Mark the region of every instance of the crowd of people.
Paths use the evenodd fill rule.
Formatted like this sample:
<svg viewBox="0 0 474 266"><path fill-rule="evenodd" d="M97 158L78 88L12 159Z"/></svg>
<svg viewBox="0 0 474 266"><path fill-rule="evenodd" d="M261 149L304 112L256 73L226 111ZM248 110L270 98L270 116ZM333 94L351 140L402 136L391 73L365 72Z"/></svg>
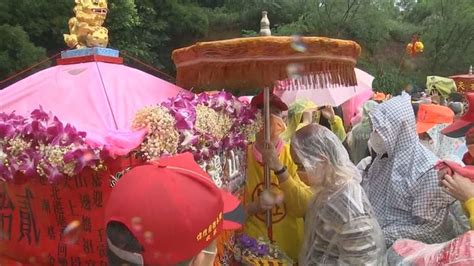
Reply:
<svg viewBox="0 0 474 266"><path fill-rule="evenodd" d="M474 164L474 129L467 131L474 123L465 117L469 115L437 103L420 102L407 93L393 97L377 94L363 105L358 116L349 128L345 128L341 117L329 106L319 107L308 101L297 101L289 106L273 93L270 100L271 124L271 142L265 142L263 129L257 136L254 143L247 147L247 178L241 215L235 215L236 199L229 195L211 198L210 193L222 195L210 182L189 155L179 158L161 160L153 165L133 169L119 181L111 196L110 202L116 202L106 211L109 250L113 263L123 262L141 265L211 265L215 254L215 236L224 228L238 228L242 224L244 233L256 238L269 238L298 265L388 265L387 255L396 241L408 239L430 244L448 242L474 227L474 185L471 180L471 171L464 166ZM150 206L141 210L139 217L149 217L147 226L153 229L166 244L147 243L145 227L138 236L131 233L130 216L137 213L124 214L122 206L132 204L123 200L125 194L140 191L135 203ZM271 169L271 189L265 189L264 165ZM250 101L254 107L263 110L263 94L259 94ZM234 227L226 227L226 214L230 211L235 213L229 217L239 217L240 221L232 223ZM171 224L160 226L159 217L176 217ZM150 201L143 191L148 189L152 193L160 193L161 197ZM177 188L189 191L189 195L173 195ZM266 215L269 211L271 215L271 234L268 229ZM446 133L464 134L466 138L455 138ZM144 187L139 187L137 179L143 179ZM175 181L157 176L173 176ZM196 215L184 213L194 209ZM189 235L202 227L198 234ZM233 208L225 208L229 203ZM176 228L171 231L163 228Z"/></svg>
<svg viewBox="0 0 474 266"><path fill-rule="evenodd" d="M394 97L387 97L379 93L361 107L360 118L347 133L340 118L331 107L320 108L308 101L297 101L288 107L274 95L270 101L272 108L272 125L281 125L272 129L272 143L264 143L261 135L257 142L249 147L246 195L246 204L249 216L244 228L248 234L257 237L268 237L264 217L266 210L272 210L273 240L293 259L301 265L382 265L387 263L386 257L387 251L397 240L410 239L429 244L448 242L470 229L462 211L463 207L469 217L472 212L474 186L469 179L456 172L444 174L437 170L436 165L441 160L472 164L472 158L467 148L473 151L474 130L468 132L465 138L452 138L440 133L454 122L456 114L451 108L432 102L420 102L407 93ZM277 202L262 191L264 163L272 169L272 190L279 190L285 200ZM257 96L251 101L255 107L262 108L261 97ZM288 108L287 127L284 122L284 113Z"/></svg>

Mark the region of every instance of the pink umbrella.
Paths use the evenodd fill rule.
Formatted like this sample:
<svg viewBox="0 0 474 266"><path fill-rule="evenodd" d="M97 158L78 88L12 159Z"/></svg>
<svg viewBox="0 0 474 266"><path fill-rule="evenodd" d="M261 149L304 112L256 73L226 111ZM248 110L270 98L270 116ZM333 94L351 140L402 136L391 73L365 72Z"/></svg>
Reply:
<svg viewBox="0 0 474 266"><path fill-rule="evenodd" d="M344 125L347 127L352 126L358 123L362 117L361 110L363 104L372 98L374 94L372 90L368 90L350 99L341 105L343 114Z"/></svg>
<svg viewBox="0 0 474 266"><path fill-rule="evenodd" d="M284 90L285 86L290 86L298 87L300 86L297 81L289 84L287 80L286 83L281 82L275 89L275 93L283 99L289 105L297 100L309 100L318 105L342 106L344 124L347 128L354 117L358 115L359 110L364 103L372 97L373 93L372 88L372 84L374 77L366 72L357 68L355 70L358 85L353 87L332 87L316 90L305 89L291 90Z"/></svg>
<svg viewBox="0 0 474 266"><path fill-rule="evenodd" d="M368 91L372 91L372 82L374 77L367 73L357 68L355 70L358 84L357 86L345 87L329 87L324 89L312 90L309 88L304 88L305 85L300 85L297 79L284 83L283 82L276 86L274 92L288 104L290 104L297 100L309 100L318 105L325 105L338 106L356 96ZM297 90L286 89L288 86L298 88Z"/></svg>

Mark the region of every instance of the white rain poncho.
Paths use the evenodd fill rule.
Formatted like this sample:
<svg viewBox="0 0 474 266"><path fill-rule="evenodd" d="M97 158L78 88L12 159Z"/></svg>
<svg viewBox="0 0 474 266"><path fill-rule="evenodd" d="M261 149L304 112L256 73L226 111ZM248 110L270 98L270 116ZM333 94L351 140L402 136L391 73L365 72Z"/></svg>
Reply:
<svg viewBox="0 0 474 266"><path fill-rule="evenodd" d="M385 245L383 235L367 197L359 183L361 179L359 172L350 160L347 152L336 135L326 128L316 124L311 124L299 130L295 135L291 143L293 153L301 163L300 167L310 176L322 180L320 187L315 187L316 193L308 208L305 219L305 236L302 250L300 254L299 265L385 265ZM329 162L329 167L322 171L316 166L323 161Z"/></svg>
<svg viewBox="0 0 474 266"><path fill-rule="evenodd" d="M373 160L372 164L363 175L363 186L374 209L385 236L387 247L391 246L397 239L405 238L421 241L428 244L445 242L462 233L469 226L460 224L453 210L460 208L460 204L442 190L438 185L438 178L434 166L438 159L420 143L416 131L416 122L409 95L404 94L377 106L370 114L372 127L382 138L388 154L379 155Z"/></svg>

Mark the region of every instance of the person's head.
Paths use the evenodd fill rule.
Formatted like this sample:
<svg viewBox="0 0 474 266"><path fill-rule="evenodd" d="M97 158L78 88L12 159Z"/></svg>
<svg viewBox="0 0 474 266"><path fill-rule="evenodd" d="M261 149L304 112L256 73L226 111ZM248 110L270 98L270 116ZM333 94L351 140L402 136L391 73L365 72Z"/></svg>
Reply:
<svg viewBox="0 0 474 266"><path fill-rule="evenodd" d="M380 155L386 154L391 158L400 157L399 160L409 160L409 156L405 155L406 151L413 149L418 149L419 143L419 138L416 129L416 121L411 102L411 97L407 94L403 93L401 96L397 96L377 106L370 114L370 123L372 131L369 140L374 151ZM409 155L414 155L414 153Z"/></svg>
<svg viewBox="0 0 474 266"><path fill-rule="evenodd" d="M301 126L301 124L310 124L313 120L313 114L317 109L317 105L311 101L305 100L299 100L291 104L288 110L288 126L286 130L282 136L285 141L290 142L294 134Z"/></svg>
<svg viewBox="0 0 474 266"><path fill-rule="evenodd" d="M448 107L454 112L456 117L457 117L461 116L464 112L464 107L462 103L460 102L452 102L450 103L449 103Z"/></svg>
<svg viewBox="0 0 474 266"><path fill-rule="evenodd" d="M363 118L367 118L368 120L370 112L378 105L378 103L372 100L370 100L363 104L362 109L362 114Z"/></svg>
<svg viewBox="0 0 474 266"><path fill-rule="evenodd" d="M337 136L328 129L320 125L314 123L304 127L296 132L291 142L291 155L295 163L298 167L298 172L306 177L310 185L315 188L320 187L326 190L332 191L338 188L348 180L357 176L358 174L354 166L350 160L349 155Z"/></svg>
<svg viewBox="0 0 474 266"><path fill-rule="evenodd" d="M271 119L270 123L271 133L271 142L276 143L280 140L280 136L286 129L286 125L283 118L284 112L288 110L288 106L276 95L270 92L270 109ZM263 115L264 105L264 95L263 91L252 99L251 106L260 110ZM264 137L264 128L257 134L256 140L263 143Z"/></svg>
<svg viewBox="0 0 474 266"><path fill-rule="evenodd" d="M207 174L197 165L191 154L187 153L171 157L164 158L150 164L135 167L124 175L113 189L106 207L105 216L109 264L114 265L130 264L135 265L186 265L201 266L213 264L216 253L215 239L223 229L238 229L243 221L243 209L238 200L228 193L218 189Z"/></svg>
<svg viewBox="0 0 474 266"><path fill-rule="evenodd" d="M470 128L474 127L474 93L465 93L465 102L463 103L464 109L462 116L449 126L442 130L442 134L452 138L458 138L463 137ZM464 106L465 103L468 106Z"/></svg>
<svg viewBox="0 0 474 266"><path fill-rule="evenodd" d="M444 106L429 104L421 104L418 109L416 125L417 133L420 135L427 132L432 128L439 124L451 124L454 120L455 113L449 108Z"/></svg>
<svg viewBox="0 0 474 266"><path fill-rule="evenodd" d="M381 103L386 100L386 96L387 97L384 93L380 92L375 92L373 96L373 100L377 102L377 103Z"/></svg>

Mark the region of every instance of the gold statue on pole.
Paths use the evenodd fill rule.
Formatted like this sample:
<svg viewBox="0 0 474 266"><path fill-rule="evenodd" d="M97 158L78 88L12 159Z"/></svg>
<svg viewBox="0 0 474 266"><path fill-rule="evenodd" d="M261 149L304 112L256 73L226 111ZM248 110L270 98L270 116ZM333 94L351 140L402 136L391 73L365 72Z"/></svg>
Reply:
<svg viewBox="0 0 474 266"><path fill-rule="evenodd" d="M64 39L69 48L78 48L76 49L91 47L107 47L108 43L108 30L102 26L106 18L108 11L107 0L75 0L76 5L74 8L75 17L71 18L68 23L70 34L64 34Z"/></svg>

